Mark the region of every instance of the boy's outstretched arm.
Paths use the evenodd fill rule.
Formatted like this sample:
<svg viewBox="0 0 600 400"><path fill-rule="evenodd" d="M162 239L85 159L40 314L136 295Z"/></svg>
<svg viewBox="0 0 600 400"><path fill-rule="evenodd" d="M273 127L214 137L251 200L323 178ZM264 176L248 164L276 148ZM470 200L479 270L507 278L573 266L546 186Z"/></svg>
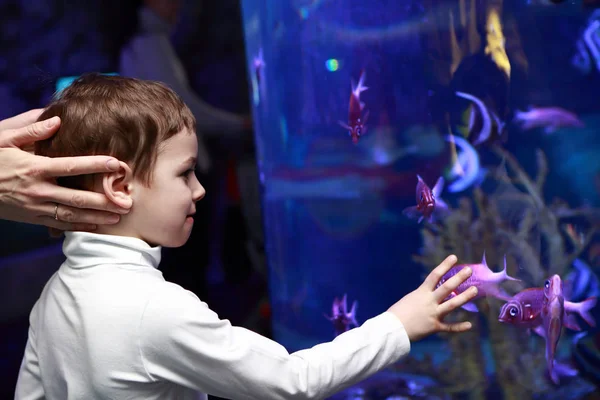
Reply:
<svg viewBox="0 0 600 400"><path fill-rule="evenodd" d="M222 320L192 293L170 284L160 293L154 293L146 308L140 327L140 354L148 376L157 381L170 381L217 396L235 399L322 399L348 387L387 367L409 352L410 342L441 330L464 330L470 327L465 324L450 328L442 323L442 318L447 312L467 302L473 297L469 294L455 297L452 302L442 303L447 290L453 291L469 274L460 274L436 290L434 279L457 262L453 255L438 267L420 288L408 295L385 312L366 321L362 326L339 335L335 340L290 354L282 345L246 329L232 326L227 320Z"/></svg>

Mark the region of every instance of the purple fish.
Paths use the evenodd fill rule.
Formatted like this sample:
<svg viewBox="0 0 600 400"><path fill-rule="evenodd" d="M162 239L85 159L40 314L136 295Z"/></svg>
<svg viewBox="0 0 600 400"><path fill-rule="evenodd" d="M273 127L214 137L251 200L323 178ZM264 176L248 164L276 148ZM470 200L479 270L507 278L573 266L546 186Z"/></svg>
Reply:
<svg viewBox="0 0 600 400"><path fill-rule="evenodd" d="M546 342L546 358L548 371L552 380L555 384L559 383L558 373L554 370L554 364L557 346L560 338L563 325L563 319L565 312L564 303L563 286L561 278L556 274L546 281L544 288L544 300L541 314L542 320L542 326L535 328L536 332L545 338Z"/></svg>
<svg viewBox="0 0 600 400"><path fill-rule="evenodd" d="M541 314L544 301L544 288L530 288L522 291L517 294L510 299L501 307L498 321L529 329L533 329L543 324ZM579 314L590 326L595 326L595 321L589 312L596 304L597 300L596 297L590 297L584 301L576 303L564 300L565 314L563 317L563 322L564 326L572 330L581 331L574 314Z"/></svg>
<svg viewBox="0 0 600 400"><path fill-rule="evenodd" d="M506 268L506 257L504 257L504 270L496 273L490 270L487 264L484 251L481 264L467 264L454 266L450 271L445 274L437 285L437 288L465 267L469 267L473 270L471 276L458 287L448 298L449 299L460 294L472 286L476 286L478 290L478 294L473 300L485 297L490 296L504 300L508 300L509 296L504 293L500 287L499 284L505 281L521 281L507 275ZM462 306L465 310L472 312L479 312L477 307L473 302L469 302Z"/></svg>
<svg viewBox="0 0 600 400"><path fill-rule="evenodd" d="M332 309L332 316L325 315L325 317L333 323L336 332L336 336L349 330L351 325L357 328L358 324L356 318L356 311L358 304L357 300L353 302L351 310L348 313L347 306L347 297L345 293L341 300L336 297L333 302Z"/></svg>
<svg viewBox="0 0 600 400"><path fill-rule="evenodd" d="M369 114L368 109L363 116L363 111L365 107L365 103L361 101L360 94L368 89L368 87L364 86L365 73L363 69L361 73L358 84L355 86L353 80L351 83L351 92L349 101L348 118L348 122L346 123L339 121L340 126L347 130L351 139L354 144L357 144L360 137L366 133L366 124Z"/></svg>
<svg viewBox="0 0 600 400"><path fill-rule="evenodd" d="M576 114L559 107L542 107L538 108L532 107L527 111L516 111L515 114L514 121L518 124L522 130L527 130L537 128L544 128L545 134L550 134L563 127L584 127L585 125Z"/></svg>
<svg viewBox="0 0 600 400"><path fill-rule="evenodd" d="M432 222L438 217L448 212L448 206L440 197L444 185L444 181L443 177L439 177L432 191L419 174L417 177L418 181L416 187L416 199L417 205L405 208L402 213L409 218L414 219L418 219L419 224L424 218L431 222Z"/></svg>

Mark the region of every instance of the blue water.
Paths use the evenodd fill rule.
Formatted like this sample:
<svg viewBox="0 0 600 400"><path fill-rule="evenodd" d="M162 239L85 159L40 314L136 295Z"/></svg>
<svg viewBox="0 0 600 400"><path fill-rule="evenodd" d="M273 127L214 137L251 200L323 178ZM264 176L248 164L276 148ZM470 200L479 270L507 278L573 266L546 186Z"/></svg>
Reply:
<svg viewBox="0 0 600 400"><path fill-rule="evenodd" d="M349 303L359 301L357 316L359 324L383 311L419 285L429 270L413 260L412 255L427 253L420 236L424 225L403 216L402 209L414 205L417 173L432 187L441 174L450 184L471 175L466 191L441 193L452 208L458 208L460 197L472 200L475 186L491 196L524 189L516 184L503 186L489 177L507 167L493 151L495 145L512 155L533 180L537 171L536 148L546 155L548 172L541 196L547 205L557 196L572 208L600 207L600 139L596 136L600 125L600 73L593 54L600 54L590 27L600 16L577 0L554 4L547 1L508 0L501 2L346 0L242 0L249 74L260 172L275 338L291 352L334 338L333 326L327 319L334 298L347 294ZM364 70L367 89L360 97L369 113L368 130L355 145L339 121L347 123L351 83L357 81ZM474 145L484 128L483 113L455 94L459 90L481 99L492 122L492 136L481 145ZM518 111L543 110L556 106L560 114L545 116L540 126L529 128L518 123ZM548 250L541 240L539 208L531 235L526 239L543 265L548 264ZM598 217L567 218L589 250L599 238L586 236ZM528 205L507 202L503 196L499 208L511 225L518 226ZM545 278L527 275L518 254L514 255L514 273L524 280L525 287L540 286ZM434 336L415 349L422 354L443 352L444 341ZM450 132L468 145L456 154L446 137ZM591 274L599 269L592 252L582 251L580 258L590 265ZM564 336L560 346L568 358L570 337ZM546 134L546 128L562 118L565 124ZM476 250L464 262L480 262L481 254ZM502 254L495 254L489 265L497 270ZM505 125L504 140L493 140L503 132L493 118ZM501 24L490 28L493 9ZM464 170L461 176L451 174L457 164ZM494 374L493 363L481 367ZM469 130L469 116L474 113L475 122ZM451 46L453 31L458 47ZM480 340L488 338L484 328Z"/></svg>

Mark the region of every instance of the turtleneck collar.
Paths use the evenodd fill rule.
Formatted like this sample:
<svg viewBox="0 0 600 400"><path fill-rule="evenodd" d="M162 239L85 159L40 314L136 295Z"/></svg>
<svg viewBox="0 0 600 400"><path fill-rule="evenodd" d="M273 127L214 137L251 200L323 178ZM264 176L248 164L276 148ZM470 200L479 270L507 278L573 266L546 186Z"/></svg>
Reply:
<svg viewBox="0 0 600 400"><path fill-rule="evenodd" d="M63 244L63 253L67 258L66 262L73 268L84 268L104 264L126 264L158 268L161 258L161 246L152 247L141 239L130 237L108 235L85 232L66 232Z"/></svg>
<svg viewBox="0 0 600 400"><path fill-rule="evenodd" d="M139 9L138 13L139 29L142 33L162 34L169 35L174 27L167 21L162 18L149 8L144 6Z"/></svg>

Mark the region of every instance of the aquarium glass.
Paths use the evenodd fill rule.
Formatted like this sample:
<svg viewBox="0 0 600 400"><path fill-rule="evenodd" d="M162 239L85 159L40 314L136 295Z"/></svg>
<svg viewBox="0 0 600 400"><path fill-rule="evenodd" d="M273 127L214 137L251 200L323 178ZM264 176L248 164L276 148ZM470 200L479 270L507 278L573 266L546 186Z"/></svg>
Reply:
<svg viewBox="0 0 600 400"><path fill-rule="evenodd" d="M447 321L470 320L474 329L461 335L435 335L413 344L410 355L375 376L339 394L335 398L388 399L396 398L541 399L585 398L600 381L600 335L592 323L599 318L598 309L583 301L598 294L600 205L600 12L595 1L505 0L242 0L249 78L260 175L274 337L291 352L332 340L340 333L331 319L333 304L345 296L348 313L353 303L357 325L379 314L420 285L426 275L449 254L457 254L460 265L485 263L495 279L495 292L447 316ZM543 324L555 303L566 309L553 367L555 382L550 378ZM532 331L508 314L510 301L531 307L513 297L532 287L544 297L531 316L537 322ZM556 274L551 286L563 288L545 301L544 283ZM416 188L420 178L436 197ZM520 281L502 278L505 259L507 276Z"/></svg>

